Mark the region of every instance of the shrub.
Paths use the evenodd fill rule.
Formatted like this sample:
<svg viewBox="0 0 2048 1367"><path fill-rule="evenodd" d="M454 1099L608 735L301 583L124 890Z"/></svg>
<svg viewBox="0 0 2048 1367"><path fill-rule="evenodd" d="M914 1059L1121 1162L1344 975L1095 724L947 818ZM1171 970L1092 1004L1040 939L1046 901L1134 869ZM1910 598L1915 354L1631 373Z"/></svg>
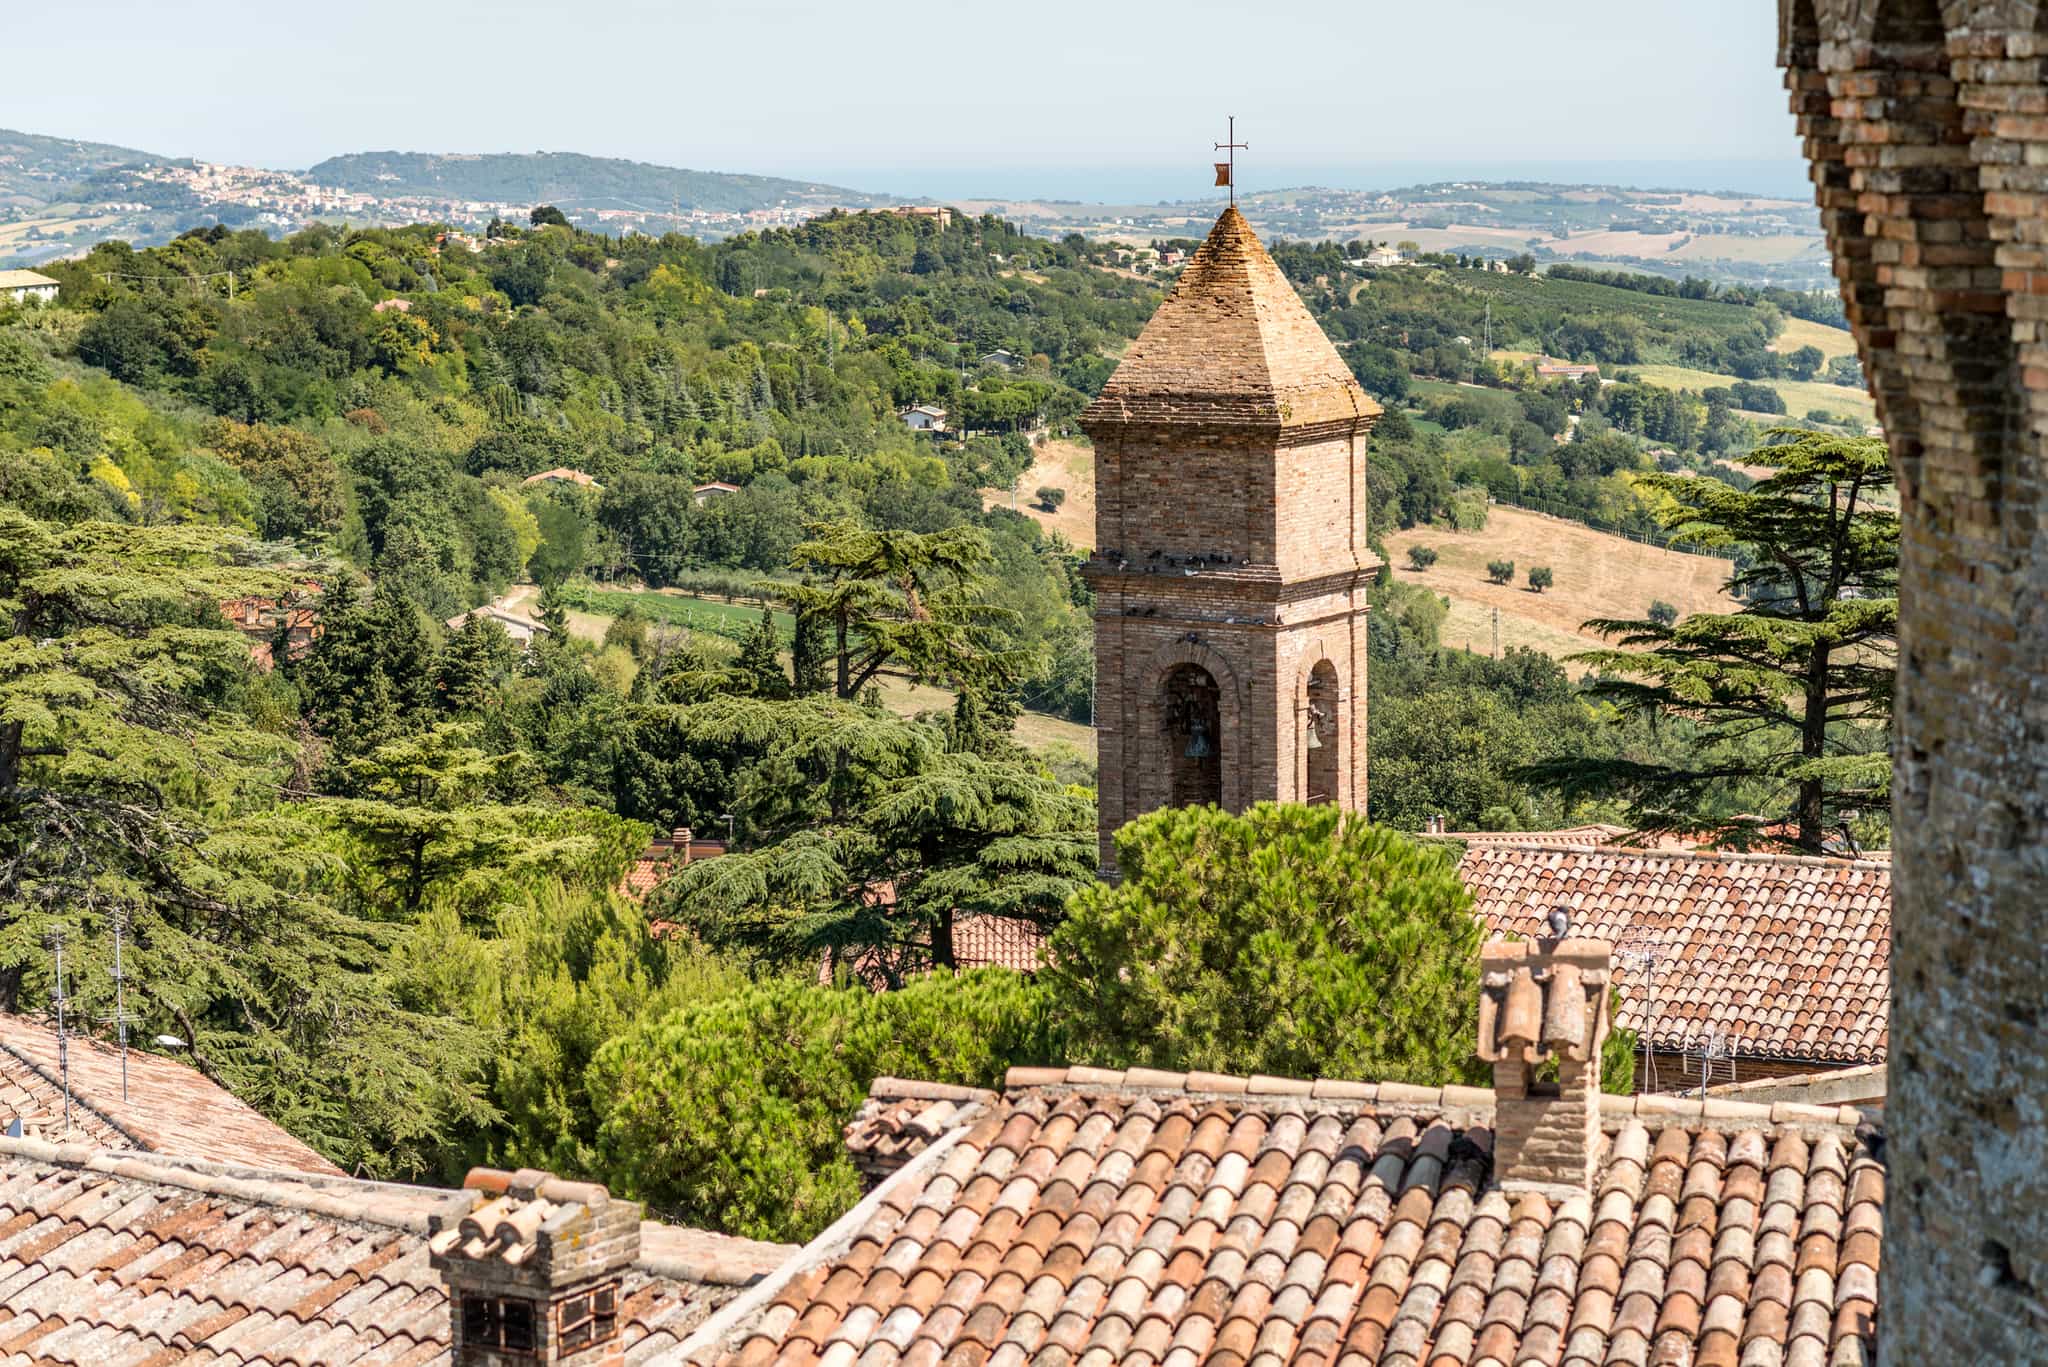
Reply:
<svg viewBox="0 0 2048 1367"><path fill-rule="evenodd" d="M1049 513L1057 512L1067 497L1065 489L1047 486L1041 487L1036 491L1035 498L1037 506Z"/></svg>
<svg viewBox="0 0 2048 1367"><path fill-rule="evenodd" d="M1649 620L1659 625L1668 627L1675 624L1679 614L1675 606L1662 600L1655 600L1650 605L1647 614Z"/></svg>
<svg viewBox="0 0 2048 1367"><path fill-rule="evenodd" d="M1161 809L1130 823L1115 837L1121 882L1088 886L1069 903L1069 918L1054 934L1039 979L1059 1005L1073 1062L1439 1083L1471 1078L1480 932L1451 858L1331 806L1260 803L1240 816L1212 807Z"/></svg>
<svg viewBox="0 0 2048 1367"><path fill-rule="evenodd" d="M1418 545L1408 547L1407 555L1412 568L1418 571L1424 571L1431 567L1438 560L1438 553L1434 548Z"/></svg>
<svg viewBox="0 0 2048 1367"><path fill-rule="evenodd" d="M1528 576L1528 582L1531 589L1540 593L1552 586L1553 582L1552 570L1548 567L1531 567Z"/></svg>
<svg viewBox="0 0 2048 1367"><path fill-rule="evenodd" d="M876 1076L891 1075L980 1086L999 1086L1006 1066L1051 1060L1044 991L1023 976L1000 968L960 974L934 973L889 994L783 978L643 1021L607 1043L589 1069L589 1094L600 1108L596 1167L619 1189L681 1222L754 1238L801 1241L820 1231L860 1197L860 1182L844 1150L844 1132Z"/></svg>
<svg viewBox="0 0 2048 1367"><path fill-rule="evenodd" d="M1515 562L1511 560L1495 560L1488 563L1487 572L1491 581L1498 584L1504 584L1511 581L1515 572Z"/></svg>

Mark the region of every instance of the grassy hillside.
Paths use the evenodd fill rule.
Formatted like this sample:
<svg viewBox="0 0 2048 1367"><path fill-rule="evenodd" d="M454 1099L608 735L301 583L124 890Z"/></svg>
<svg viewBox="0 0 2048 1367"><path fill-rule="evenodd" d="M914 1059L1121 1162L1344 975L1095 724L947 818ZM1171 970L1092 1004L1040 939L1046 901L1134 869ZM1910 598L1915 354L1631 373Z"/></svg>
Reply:
<svg viewBox="0 0 2048 1367"><path fill-rule="evenodd" d="M763 176L697 171L573 153L463 155L382 151L342 155L322 161L304 173L314 183L385 195L434 194L485 201L556 204L563 207L665 209L679 202L684 209L744 210L791 202L833 202L852 206L880 202L877 196L828 185Z"/></svg>
<svg viewBox="0 0 2048 1367"><path fill-rule="evenodd" d="M1467 534L1436 526L1421 526L1391 534L1386 541L1396 575L1451 599L1450 616L1441 633L1445 646L1491 651L1493 612L1499 609L1502 648L1521 645L1561 658L1605 643L1581 625L1590 618L1641 616L1655 598L1671 603L1683 613L1733 610L1736 601L1722 589L1731 567L1728 561L1666 550L1542 514L1496 505L1490 509L1486 529ZM1527 588L1527 570L1540 564L1554 570L1555 586L1540 595ZM1434 548L1440 557L1428 571L1416 571L1408 564L1407 549L1414 544ZM1486 575L1486 564L1497 559L1515 561L1516 577L1509 584L1493 584Z"/></svg>

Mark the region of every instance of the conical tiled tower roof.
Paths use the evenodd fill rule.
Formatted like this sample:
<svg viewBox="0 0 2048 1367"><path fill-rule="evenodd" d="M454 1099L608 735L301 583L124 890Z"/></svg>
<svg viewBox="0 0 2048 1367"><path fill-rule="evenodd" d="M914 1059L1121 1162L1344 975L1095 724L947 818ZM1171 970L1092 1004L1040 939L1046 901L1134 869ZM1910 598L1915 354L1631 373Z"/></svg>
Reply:
<svg viewBox="0 0 2048 1367"><path fill-rule="evenodd" d="M1288 427L1377 416L1381 408L1367 396L1235 206L1228 207L1084 417L1084 423L1226 424Z"/></svg>

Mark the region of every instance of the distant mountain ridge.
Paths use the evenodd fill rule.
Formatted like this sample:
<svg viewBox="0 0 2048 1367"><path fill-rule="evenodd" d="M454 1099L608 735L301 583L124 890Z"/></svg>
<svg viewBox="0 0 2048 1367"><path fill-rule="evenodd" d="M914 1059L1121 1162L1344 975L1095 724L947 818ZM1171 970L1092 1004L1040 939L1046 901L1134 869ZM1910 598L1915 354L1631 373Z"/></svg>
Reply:
<svg viewBox="0 0 2048 1367"><path fill-rule="evenodd" d="M665 212L675 209L738 212L785 203L832 203L856 207L886 202L887 197L820 183L746 174L698 171L575 153L446 154L375 151L331 157L301 173L312 184L386 196L433 195L484 202L551 203L565 209L613 209Z"/></svg>

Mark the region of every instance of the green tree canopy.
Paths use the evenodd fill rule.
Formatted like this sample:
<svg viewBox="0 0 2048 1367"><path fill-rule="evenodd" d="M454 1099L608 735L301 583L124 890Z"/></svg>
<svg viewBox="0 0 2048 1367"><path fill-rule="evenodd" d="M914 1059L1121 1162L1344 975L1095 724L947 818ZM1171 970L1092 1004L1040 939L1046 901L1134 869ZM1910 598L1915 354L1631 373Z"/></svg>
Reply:
<svg viewBox="0 0 2048 1367"><path fill-rule="evenodd" d="M592 1067L589 1090L601 1109L597 1151L608 1181L677 1221L759 1238L801 1240L816 1234L859 1198L859 1180L845 1152L844 1127L856 1114L873 1078L890 1074L984 1087L998 1085L1008 1065L1052 1059L1044 994L1019 975L996 968L965 974L935 973L894 992L823 988L796 978L777 980L643 1022L604 1046Z"/></svg>
<svg viewBox="0 0 2048 1367"><path fill-rule="evenodd" d="M730 946L774 963L815 964L826 957L873 968L894 984L930 965L954 965L952 926L960 916L994 913L1053 923L1070 893L1094 877L1094 810L1087 797L1041 774L1021 758L948 750L945 727L902 720L845 704L802 699L785 703L725 700L694 709L689 734L713 745L742 744L755 755L738 785L737 811L752 848L683 869L656 896L660 913L689 926L715 946Z"/></svg>
<svg viewBox="0 0 2048 1367"><path fill-rule="evenodd" d="M834 633L837 697L851 700L886 666L901 670L919 681L979 687L1009 677L1009 664L999 652L994 626L1004 614L988 601L983 573L991 558L986 539L977 528L957 527L930 533L868 530L848 522L807 526L809 538L792 551L791 564L810 578L805 587L793 591L800 612L828 620Z"/></svg>

